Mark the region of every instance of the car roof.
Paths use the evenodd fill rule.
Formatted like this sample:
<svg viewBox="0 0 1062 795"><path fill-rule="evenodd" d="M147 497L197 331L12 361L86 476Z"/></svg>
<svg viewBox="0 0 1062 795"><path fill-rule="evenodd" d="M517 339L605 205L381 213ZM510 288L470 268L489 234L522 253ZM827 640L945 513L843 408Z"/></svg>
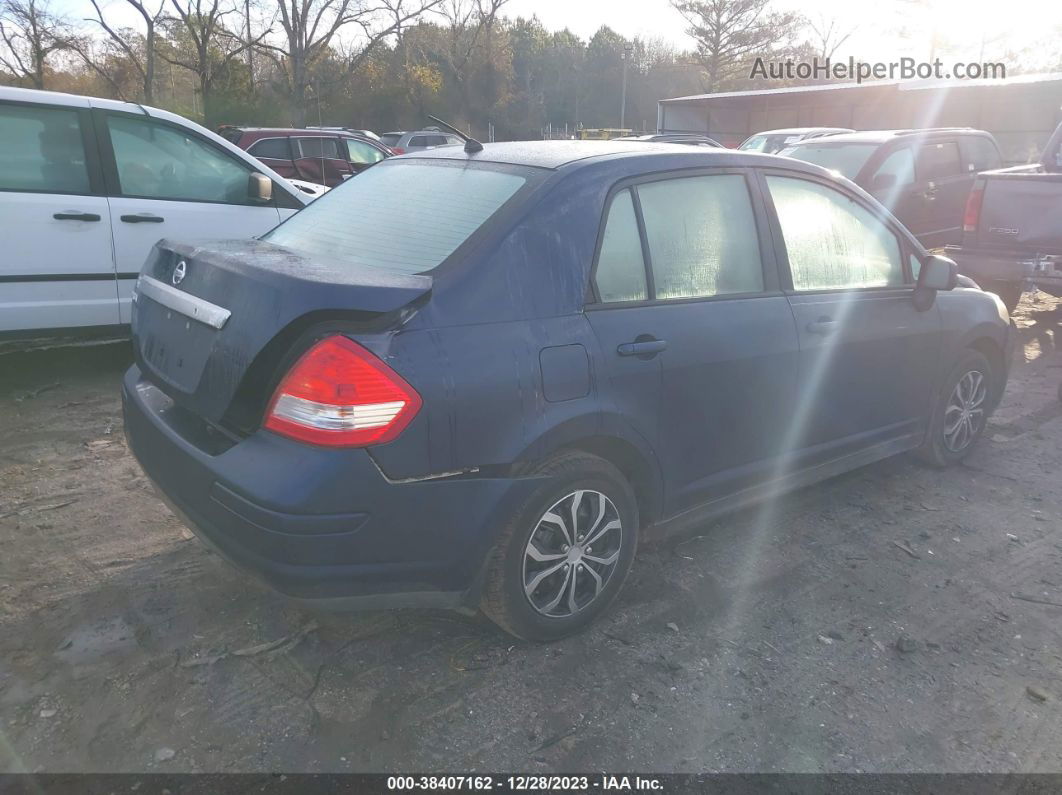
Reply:
<svg viewBox="0 0 1062 795"><path fill-rule="evenodd" d="M249 127L222 125L221 129L236 130L259 137L274 136L325 137L364 137L350 131L341 129L324 130L320 129L285 128Z"/></svg>
<svg viewBox="0 0 1062 795"><path fill-rule="evenodd" d="M817 138L793 143L792 146L826 145L849 143L864 143L881 144L894 140L907 137L920 138L940 136L963 135L974 135L989 136L986 131L969 128L926 128L924 129L908 129L861 131L833 135L826 138Z"/></svg>
<svg viewBox="0 0 1062 795"><path fill-rule="evenodd" d="M681 143L644 142L638 147L630 147L630 142L607 140L554 140L495 143L485 143L481 152L469 153L462 147L437 148L393 158L394 162L431 159L487 162L548 169L571 169L609 159L628 158L644 158L645 172L655 169L652 160L666 160L684 167L755 166L773 165L818 174L829 173L820 167L790 158L712 147L691 147ZM674 159L681 156L681 162Z"/></svg>
<svg viewBox="0 0 1062 795"><path fill-rule="evenodd" d="M793 128L782 128L757 132L748 137L753 137L761 135L802 134L836 131L842 132L851 131L851 128L828 127L797 127Z"/></svg>

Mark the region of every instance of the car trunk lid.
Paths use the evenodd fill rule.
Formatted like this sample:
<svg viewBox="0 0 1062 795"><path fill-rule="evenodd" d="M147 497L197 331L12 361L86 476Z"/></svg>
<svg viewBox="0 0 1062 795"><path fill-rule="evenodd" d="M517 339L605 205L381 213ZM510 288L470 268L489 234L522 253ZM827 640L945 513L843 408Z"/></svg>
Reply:
<svg viewBox="0 0 1062 795"><path fill-rule="evenodd" d="M386 318L431 292L431 276L407 274L371 267L312 259L284 247L258 240L211 242L194 246L163 240L157 244L140 274L134 299L133 328L135 355L141 371L179 404L211 422L220 423L250 366L271 340L301 319L320 315L334 319L345 314L359 320Z"/></svg>

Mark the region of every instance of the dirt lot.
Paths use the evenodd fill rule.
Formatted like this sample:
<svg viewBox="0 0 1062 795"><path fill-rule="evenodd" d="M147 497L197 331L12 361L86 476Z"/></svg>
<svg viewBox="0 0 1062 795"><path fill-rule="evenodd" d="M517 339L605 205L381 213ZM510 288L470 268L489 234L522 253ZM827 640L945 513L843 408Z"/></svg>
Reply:
<svg viewBox="0 0 1062 795"><path fill-rule="evenodd" d="M673 771L1062 771L1062 409L1055 392L1062 375L1062 303L1042 295L1024 301L1017 318L1023 338L1007 395L982 445L964 466L940 473L901 456L644 549L617 609L586 635L547 647L515 643L479 620L443 613L317 614L292 606L208 553L158 502L123 443L117 390L128 346L0 355L0 771L95 771L640 770Z"/></svg>

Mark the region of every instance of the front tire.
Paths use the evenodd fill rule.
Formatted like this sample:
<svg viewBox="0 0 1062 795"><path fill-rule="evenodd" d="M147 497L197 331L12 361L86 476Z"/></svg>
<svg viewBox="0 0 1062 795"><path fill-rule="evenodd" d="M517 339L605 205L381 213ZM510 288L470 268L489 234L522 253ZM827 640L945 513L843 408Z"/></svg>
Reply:
<svg viewBox="0 0 1062 795"><path fill-rule="evenodd" d="M965 350L950 373L932 415L926 441L917 453L933 466L943 467L958 463L970 453L984 432L988 418L997 401L997 385L995 375L986 357L975 350Z"/></svg>
<svg viewBox="0 0 1062 795"><path fill-rule="evenodd" d="M543 485L516 511L490 555L481 606L482 612L506 632L527 641L552 641L579 632L607 610L619 592L629 572L637 546L639 517L634 492L626 479L611 463L589 454L575 452L562 454L540 466L532 475L543 478Z"/></svg>

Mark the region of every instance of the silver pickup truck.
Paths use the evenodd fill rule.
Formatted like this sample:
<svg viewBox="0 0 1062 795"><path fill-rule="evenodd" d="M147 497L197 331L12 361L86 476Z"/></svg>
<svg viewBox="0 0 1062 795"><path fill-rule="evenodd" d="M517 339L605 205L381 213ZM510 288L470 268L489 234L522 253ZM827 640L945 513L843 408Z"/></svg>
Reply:
<svg viewBox="0 0 1062 795"><path fill-rule="evenodd" d="M960 245L946 247L946 254L957 262L961 273L974 279L982 288L997 293L1012 312L1024 291L1036 288L1062 298L1062 123L1049 140L1038 163L980 173L969 194L963 221L963 237Z"/></svg>

